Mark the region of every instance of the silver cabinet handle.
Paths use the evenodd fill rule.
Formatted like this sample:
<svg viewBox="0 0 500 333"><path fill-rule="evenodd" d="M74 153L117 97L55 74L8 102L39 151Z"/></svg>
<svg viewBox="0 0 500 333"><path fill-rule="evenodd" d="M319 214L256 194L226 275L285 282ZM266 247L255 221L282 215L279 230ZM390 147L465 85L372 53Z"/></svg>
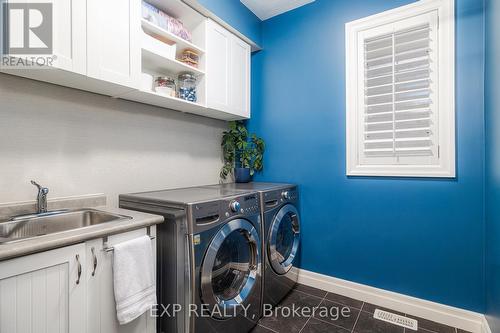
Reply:
<svg viewBox="0 0 500 333"><path fill-rule="evenodd" d="M93 270L91 275L94 276L95 276L96 270L98 263L98 261L97 256L96 256L94 247L92 247L91 250L93 258Z"/></svg>
<svg viewBox="0 0 500 333"><path fill-rule="evenodd" d="M76 259L78 266L78 277L76 282L77 286L80 282L81 275L82 271L82 267L79 259L80 258L79 254L76 254Z"/></svg>

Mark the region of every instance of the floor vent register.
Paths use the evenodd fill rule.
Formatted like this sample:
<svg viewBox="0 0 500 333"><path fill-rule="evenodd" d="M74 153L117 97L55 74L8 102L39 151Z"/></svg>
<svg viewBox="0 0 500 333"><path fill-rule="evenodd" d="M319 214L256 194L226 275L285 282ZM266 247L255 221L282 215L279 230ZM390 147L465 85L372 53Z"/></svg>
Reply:
<svg viewBox="0 0 500 333"><path fill-rule="evenodd" d="M417 331L418 329L418 324L417 320L406 317L378 309L376 309L374 313L374 318L379 320L403 327L412 330Z"/></svg>

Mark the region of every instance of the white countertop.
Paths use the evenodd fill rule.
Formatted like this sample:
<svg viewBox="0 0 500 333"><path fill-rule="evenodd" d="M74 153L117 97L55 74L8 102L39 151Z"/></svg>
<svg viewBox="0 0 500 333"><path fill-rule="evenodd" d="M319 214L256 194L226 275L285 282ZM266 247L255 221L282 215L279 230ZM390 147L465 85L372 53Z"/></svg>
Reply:
<svg viewBox="0 0 500 333"><path fill-rule="evenodd" d="M150 214L129 210L105 206L92 207L92 208L112 213L129 216L132 219L119 220L66 231L37 237L25 240L16 241L11 243L0 244L0 261L61 247L84 242L90 240L146 227L164 222L163 216Z"/></svg>

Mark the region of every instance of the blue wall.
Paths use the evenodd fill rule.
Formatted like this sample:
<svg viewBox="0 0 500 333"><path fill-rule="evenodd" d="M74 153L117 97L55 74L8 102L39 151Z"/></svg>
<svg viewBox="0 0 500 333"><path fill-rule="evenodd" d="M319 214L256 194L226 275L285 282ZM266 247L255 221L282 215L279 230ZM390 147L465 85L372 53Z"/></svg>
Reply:
<svg viewBox="0 0 500 333"><path fill-rule="evenodd" d="M486 250L487 275L486 284L487 297L486 302L488 320L493 332L500 332L500 66L499 62L500 58L500 2L496 0L486 0L486 47L485 96L486 151L486 241L487 245Z"/></svg>
<svg viewBox="0 0 500 333"><path fill-rule="evenodd" d="M212 12L260 46L261 43L261 23L260 19L238 0L198 0L199 3Z"/></svg>
<svg viewBox="0 0 500 333"><path fill-rule="evenodd" d="M265 138L267 145L264 172L256 180L300 183L301 193L303 234L301 266L305 269L426 299L482 312L484 308L484 237L483 180L484 172L483 71L484 67L483 26L483 0L456 0L457 26L456 76L457 178L452 180L434 179L412 179L345 177L345 49L344 24L349 21L412 2L408 0L361 0L345 1L319 0L314 3L264 22L262 28L262 51L253 55L252 129Z"/></svg>

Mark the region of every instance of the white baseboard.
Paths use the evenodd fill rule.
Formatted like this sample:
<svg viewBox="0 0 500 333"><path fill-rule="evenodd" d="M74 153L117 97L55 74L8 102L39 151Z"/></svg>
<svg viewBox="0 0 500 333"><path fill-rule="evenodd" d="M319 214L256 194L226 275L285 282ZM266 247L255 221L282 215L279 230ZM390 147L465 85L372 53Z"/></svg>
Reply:
<svg viewBox="0 0 500 333"><path fill-rule="evenodd" d="M356 283L300 269L295 269L299 283L366 302L378 305L382 307L391 308L412 315L475 333L491 333L485 316L482 314L433 302L401 294Z"/></svg>
<svg viewBox="0 0 500 333"><path fill-rule="evenodd" d="M491 329L490 329L489 325L485 316L483 316L482 325L481 333L492 333Z"/></svg>

